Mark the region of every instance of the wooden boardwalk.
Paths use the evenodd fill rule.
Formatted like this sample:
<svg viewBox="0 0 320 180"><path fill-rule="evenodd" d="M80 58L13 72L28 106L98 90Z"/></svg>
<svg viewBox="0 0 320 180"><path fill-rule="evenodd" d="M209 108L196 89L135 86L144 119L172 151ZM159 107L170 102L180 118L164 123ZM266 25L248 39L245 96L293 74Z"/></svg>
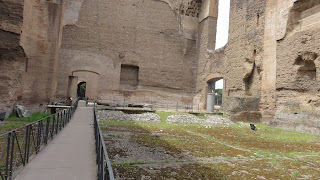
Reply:
<svg viewBox="0 0 320 180"><path fill-rule="evenodd" d="M70 122L42 151L13 178L16 180L96 180L97 178L95 146L93 122L93 108L89 107L82 107L79 103L79 106Z"/></svg>

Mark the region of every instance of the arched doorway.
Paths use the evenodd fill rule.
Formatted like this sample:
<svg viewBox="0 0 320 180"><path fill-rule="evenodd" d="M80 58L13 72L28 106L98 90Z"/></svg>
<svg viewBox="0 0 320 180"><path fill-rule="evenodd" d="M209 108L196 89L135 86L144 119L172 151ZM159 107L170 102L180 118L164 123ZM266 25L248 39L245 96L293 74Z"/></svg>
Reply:
<svg viewBox="0 0 320 180"><path fill-rule="evenodd" d="M76 71L75 71L71 74L75 77L77 77L77 83L74 84L74 89L78 89L77 90L74 94L78 97L84 97L89 100L96 100L98 96L99 80L99 74L95 72L83 70L78 70ZM82 85L82 90L86 90L80 94L79 90L80 90L79 86ZM84 84L85 82L85 86Z"/></svg>
<svg viewBox="0 0 320 180"><path fill-rule="evenodd" d="M83 98L86 97L86 82L82 81L83 82L78 83L77 88L77 95L79 98Z"/></svg>
<svg viewBox="0 0 320 180"><path fill-rule="evenodd" d="M223 77L222 77L219 75L211 75L213 76L208 76L207 81L207 90L206 97L207 95L206 104L206 111L209 112L214 112L215 109L220 109L220 107L222 104L222 97L224 82Z"/></svg>

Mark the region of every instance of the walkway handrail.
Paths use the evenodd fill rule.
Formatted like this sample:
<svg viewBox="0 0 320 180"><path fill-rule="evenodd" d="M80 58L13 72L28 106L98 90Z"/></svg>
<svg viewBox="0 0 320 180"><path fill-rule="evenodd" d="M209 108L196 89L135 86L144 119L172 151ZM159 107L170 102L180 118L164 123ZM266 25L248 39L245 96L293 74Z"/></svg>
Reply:
<svg viewBox="0 0 320 180"><path fill-rule="evenodd" d="M56 113L31 123L24 126L0 135L0 180L11 180L15 176L21 165L25 166L29 161L31 156L38 154L48 143L50 141L62 130L72 117L78 106L78 99L72 106L68 108Z"/></svg>
<svg viewBox="0 0 320 180"><path fill-rule="evenodd" d="M109 159L105 144L101 131L97 118L96 111L96 102L94 102L94 126L95 138L96 152L97 156L96 161L98 167L97 172L97 179L100 180L114 180L114 176L110 160Z"/></svg>

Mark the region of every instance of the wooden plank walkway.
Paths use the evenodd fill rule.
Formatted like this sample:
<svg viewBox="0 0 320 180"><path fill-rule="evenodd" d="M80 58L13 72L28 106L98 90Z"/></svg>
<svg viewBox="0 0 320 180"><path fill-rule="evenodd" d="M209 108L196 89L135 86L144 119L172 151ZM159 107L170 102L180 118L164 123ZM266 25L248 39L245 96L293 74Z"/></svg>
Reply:
<svg viewBox="0 0 320 180"><path fill-rule="evenodd" d="M89 107L78 107L71 121L42 151L13 178L16 180L97 180L97 171L95 159L96 160L93 121L93 108Z"/></svg>

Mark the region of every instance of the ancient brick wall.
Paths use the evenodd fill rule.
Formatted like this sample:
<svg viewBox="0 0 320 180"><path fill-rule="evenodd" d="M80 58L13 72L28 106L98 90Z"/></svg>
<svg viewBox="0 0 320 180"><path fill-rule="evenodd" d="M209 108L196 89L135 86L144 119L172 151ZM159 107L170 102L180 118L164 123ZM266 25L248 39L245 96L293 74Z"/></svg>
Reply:
<svg viewBox="0 0 320 180"><path fill-rule="evenodd" d="M196 85L196 91L193 103L199 105L201 109L206 109L208 88L208 81L214 79L222 77L218 74L223 71L222 66L222 58L224 53L222 49L214 54L216 39L217 24L218 12L218 4L219 4L217 0L206 0L201 7L199 18L199 23L198 42L197 40L198 46L198 50L197 54L198 58L197 70ZM213 74L218 75L209 79L207 78Z"/></svg>
<svg viewBox="0 0 320 180"><path fill-rule="evenodd" d="M225 50L226 58L224 62L224 67L228 67L225 72L226 86L226 90L229 96L260 96L260 80L263 56L263 45L265 10L265 1L263 0L255 1L231 0L230 17L230 22L229 39Z"/></svg>
<svg viewBox="0 0 320 180"><path fill-rule="evenodd" d="M34 111L37 111L46 109L46 104L53 101L56 85L56 76L59 50L60 46L63 5L62 1L53 0L47 1L28 0L28 1L17 0L9 1L5 0L0 2L1 14L0 13L1 23L0 27L1 45L1 57L1 94L2 102L0 106L2 111L6 111L8 116L12 108L14 103L17 103L25 105Z"/></svg>
<svg viewBox="0 0 320 180"><path fill-rule="evenodd" d="M62 17L63 13L63 1L51 0L45 1L29 0L24 2L23 23L21 39L20 43L24 50L28 58L27 69L23 77L22 98L19 103L23 104L35 111L38 110L42 110L47 109L45 105L54 101L54 96L56 88L57 67L58 61L59 51L61 40Z"/></svg>
<svg viewBox="0 0 320 180"><path fill-rule="evenodd" d="M21 99L21 90L22 76L26 69L27 58L25 53L23 49L20 45L20 41L22 29L23 17L23 1L4 0L0 2L0 82L0 97L1 101L0 106L0 113L5 112L9 115L12 109L13 105L17 100Z"/></svg>
<svg viewBox="0 0 320 180"><path fill-rule="evenodd" d="M288 14L286 30L286 35L277 41L277 71L276 88L277 110L274 121L272 123L278 126L315 133L320 133L320 119L318 113L320 109L319 78L319 70L320 64L319 59L320 51L319 47L320 43L320 23L319 19L320 15L320 1L310 1L300 0L293 3L291 8Z"/></svg>
<svg viewBox="0 0 320 180"><path fill-rule="evenodd" d="M265 15L266 1L264 0L255 1L235 0L231 0L230 16L229 39L224 51L225 56L223 63L224 70L223 75L225 82L223 106L225 110L238 109L232 105L237 104L244 104L242 103L230 103L231 101L238 100L242 102L252 102L246 99L254 99L258 105L259 104L261 89L261 82L262 76L264 48L263 47L264 39ZM254 109L247 109L246 111L256 114L256 111L259 111L259 106ZM242 112L231 112L235 119L237 115ZM245 108L239 108L243 110Z"/></svg>
<svg viewBox="0 0 320 180"><path fill-rule="evenodd" d="M186 101L191 103L192 97L192 93L195 87L194 82L196 58L196 42L194 38L197 27L194 27L194 22L197 22L198 17L179 15L181 2L174 1L130 0L115 1L111 0L100 0L96 1L67 1L65 17L68 21L64 22L62 46L60 52L60 59L57 98L62 99L66 97L68 89L68 77L72 75L74 71L83 70L91 71L99 74L98 99L106 102L115 99L123 100L123 94L134 101L138 101L143 97L144 99L174 102L177 101ZM120 87L121 65L131 65L139 68L138 83L136 89L123 89ZM75 3L81 3L80 7Z"/></svg>

